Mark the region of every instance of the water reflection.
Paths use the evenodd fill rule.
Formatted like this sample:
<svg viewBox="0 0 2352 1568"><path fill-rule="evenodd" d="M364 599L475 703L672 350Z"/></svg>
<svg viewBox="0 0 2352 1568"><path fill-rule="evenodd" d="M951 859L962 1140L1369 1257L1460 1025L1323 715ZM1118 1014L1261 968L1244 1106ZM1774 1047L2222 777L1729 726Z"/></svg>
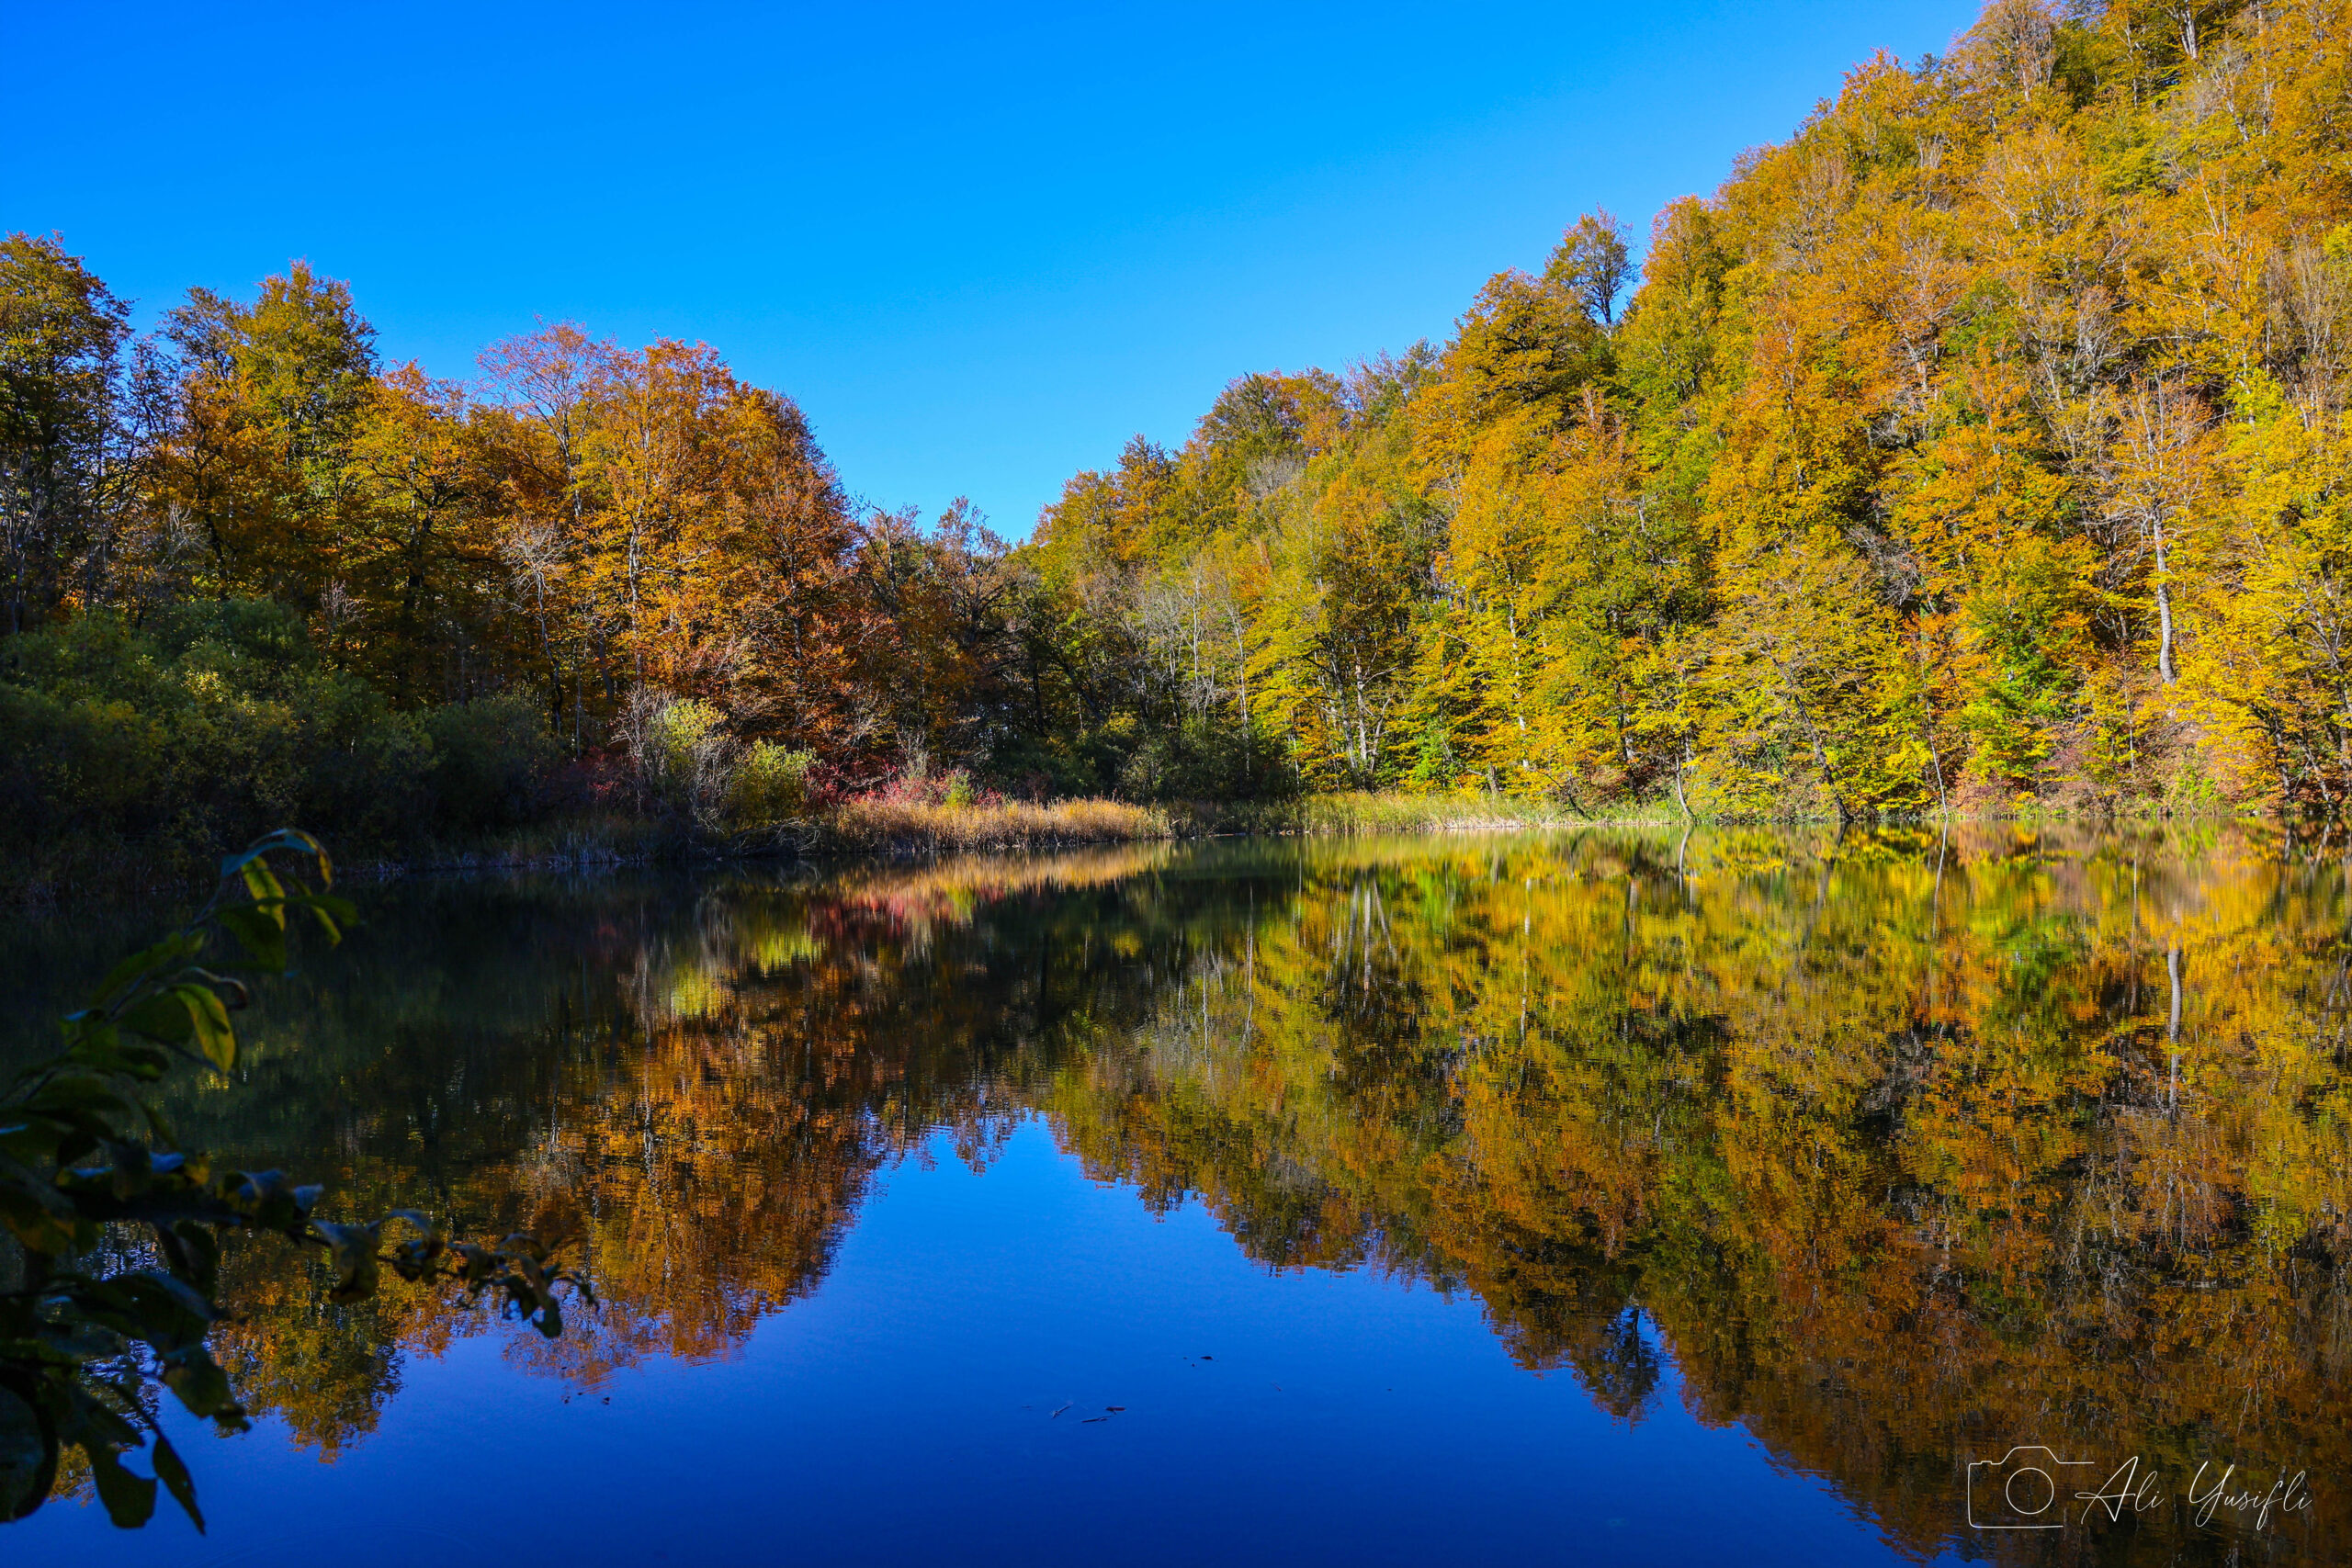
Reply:
<svg viewBox="0 0 2352 1568"><path fill-rule="evenodd" d="M192 1139L327 1175L354 1208L429 1200L476 1227L571 1235L607 1307L554 1346L516 1340L509 1356L586 1388L643 1357L725 1358L762 1319L817 1288L876 1175L944 1127L976 1163L1033 1114L1098 1178L1128 1183L1148 1206L1204 1203L1248 1255L1277 1269L1377 1269L1475 1296L1521 1365L1570 1371L1599 1405L1637 1422L1660 1396L1663 1354L1702 1418L1745 1426L1783 1463L1826 1477L1910 1553L1951 1547L2024 1560L2352 1560L2347 1235L2346 888L2337 863L2233 833L2156 840L1715 834L1136 850L799 879L402 888L373 899L375 924L309 983L272 1000L247 1087L191 1092L174 1109ZM339 1309L276 1252L239 1259L229 1360L249 1399L327 1451L361 1437L397 1392L403 1358L472 1331L401 1292ZM2056 1537L1970 1531L1964 1464L2021 1443L2165 1472L2164 1504ZM2314 1505L2253 1522L2223 1507L2197 1529L2188 1485L2200 1461L2237 1463L2243 1481L2306 1472Z"/></svg>

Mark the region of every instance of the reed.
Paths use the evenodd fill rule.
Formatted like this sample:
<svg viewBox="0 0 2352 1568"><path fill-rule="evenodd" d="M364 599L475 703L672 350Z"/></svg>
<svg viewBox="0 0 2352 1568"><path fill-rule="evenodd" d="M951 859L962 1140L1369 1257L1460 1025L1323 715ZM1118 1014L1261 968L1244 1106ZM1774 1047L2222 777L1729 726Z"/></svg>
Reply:
<svg viewBox="0 0 2352 1568"><path fill-rule="evenodd" d="M1177 836L1170 815L1158 808L1098 798L1076 798L1044 804L1017 801L957 803L862 799L844 802L831 809L818 824L820 847L870 852L928 853L1029 848L1163 839Z"/></svg>

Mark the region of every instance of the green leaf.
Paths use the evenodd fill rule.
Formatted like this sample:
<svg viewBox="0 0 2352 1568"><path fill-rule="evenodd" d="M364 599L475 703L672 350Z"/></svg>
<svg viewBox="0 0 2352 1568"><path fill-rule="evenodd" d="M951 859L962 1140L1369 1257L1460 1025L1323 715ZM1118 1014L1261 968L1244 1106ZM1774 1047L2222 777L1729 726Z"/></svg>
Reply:
<svg viewBox="0 0 2352 1568"><path fill-rule="evenodd" d="M200 1533L205 1533L205 1522L196 1502L192 1481L185 1464L169 1440L159 1429L153 1437L153 1461L156 1474Z"/></svg>
<svg viewBox="0 0 2352 1568"><path fill-rule="evenodd" d="M404 1221L424 1234L401 1242L392 1249L391 1264L401 1278L412 1282L424 1279L435 1272L435 1266L447 1248L445 1240L429 1216L414 1210L396 1210L389 1213L379 1225L387 1224L396 1219Z"/></svg>
<svg viewBox="0 0 2352 1568"><path fill-rule="evenodd" d="M233 1069L236 1057L236 1042L224 1002L210 986L192 982L176 984L151 996L123 1016L122 1025L165 1043L177 1044L193 1039L205 1056L224 1072Z"/></svg>
<svg viewBox="0 0 2352 1568"><path fill-rule="evenodd" d="M291 1187L280 1171L269 1170L259 1172L239 1172L223 1180L224 1194L258 1226L300 1236L307 1222L310 1211L323 1189L314 1185Z"/></svg>
<svg viewBox="0 0 2352 1568"><path fill-rule="evenodd" d="M27 1187L16 1182L0 1180L0 1222L29 1251L51 1258L73 1249L84 1237L69 1201L49 1190Z"/></svg>
<svg viewBox="0 0 2352 1568"><path fill-rule="evenodd" d="M121 1464L117 1450L102 1443L84 1443L84 1450L88 1457L98 1493L112 1523L120 1529L141 1528L153 1515L156 1491L155 1479L135 1475Z"/></svg>
<svg viewBox="0 0 2352 1568"><path fill-rule="evenodd" d="M38 1342L52 1362L69 1366L121 1356L129 1347L125 1337L89 1320L77 1319L63 1323L42 1324L38 1336Z"/></svg>
<svg viewBox="0 0 2352 1568"><path fill-rule="evenodd" d="M195 1335L199 1340L207 1326L221 1314L215 1305L184 1281L159 1270L143 1269L117 1278L119 1283L133 1293L143 1308L152 1311L175 1310L184 1317L179 1331Z"/></svg>
<svg viewBox="0 0 2352 1568"><path fill-rule="evenodd" d="M190 1414L202 1417L242 1414L222 1368L200 1345L187 1349L164 1362L163 1380Z"/></svg>
<svg viewBox="0 0 2352 1568"><path fill-rule="evenodd" d="M116 1024L96 1014L84 1014L85 1021L64 1055L66 1060L107 1073L118 1073L150 1082L162 1077L169 1066L169 1054L153 1045L124 1042Z"/></svg>
<svg viewBox="0 0 2352 1568"><path fill-rule="evenodd" d="M284 900L286 889L263 856L254 856L245 860L240 869L246 887L256 904ZM277 918L282 928L282 911Z"/></svg>
<svg viewBox="0 0 2352 1568"><path fill-rule="evenodd" d="M330 1293L330 1299L341 1303L362 1300L375 1293L379 1278L377 1252L380 1235L380 1224L341 1224L312 1221L312 1229L328 1243L338 1281Z"/></svg>
<svg viewBox="0 0 2352 1568"><path fill-rule="evenodd" d="M46 1116L19 1117L0 1126L0 1155L32 1165L52 1157L62 1130L58 1122Z"/></svg>
<svg viewBox="0 0 2352 1568"><path fill-rule="evenodd" d="M93 1008L104 1008L138 979L152 973L157 973L191 955L201 946L201 937L182 931L123 960L103 978L93 997Z"/></svg>
<svg viewBox="0 0 2352 1568"><path fill-rule="evenodd" d="M110 1142L107 1146L111 1156L112 1189L115 1198L127 1202L146 1190L152 1179L152 1165L148 1151L141 1145Z"/></svg>
<svg viewBox="0 0 2352 1568"><path fill-rule="evenodd" d="M343 929L357 924L357 908L348 900L337 896L323 894L305 894L290 897L285 902L288 908L307 909L321 925L330 943L339 942Z"/></svg>
<svg viewBox="0 0 2352 1568"><path fill-rule="evenodd" d="M142 1271L82 1286L68 1321L85 1321L152 1345L167 1361L202 1348L207 1328L218 1314L184 1283L156 1270Z"/></svg>
<svg viewBox="0 0 2352 1568"><path fill-rule="evenodd" d="M326 852L312 836L297 829L287 829L275 831L255 840L243 851L222 859L220 874L223 879L241 874L247 865L274 852L282 851L299 852L312 859L317 866L323 885L332 886L332 865Z"/></svg>
<svg viewBox="0 0 2352 1568"><path fill-rule="evenodd" d="M188 1416L243 1416L237 1398L228 1386L228 1375L202 1345L195 1345L164 1360L163 1382L188 1410Z"/></svg>
<svg viewBox="0 0 2352 1568"><path fill-rule="evenodd" d="M486 1248L471 1243L458 1243L452 1247L462 1262L460 1277L462 1282L469 1287L487 1282L497 1270L500 1259Z"/></svg>
<svg viewBox="0 0 2352 1568"><path fill-rule="evenodd" d="M219 1240L210 1227L194 1220L182 1220L156 1232L159 1247L174 1274L187 1281L208 1299L217 1291L220 1251Z"/></svg>
<svg viewBox="0 0 2352 1568"><path fill-rule="evenodd" d="M0 1386L0 1524L27 1517L46 1500L53 1483L59 1448L49 1420L34 1404L6 1386Z"/></svg>
<svg viewBox="0 0 2352 1568"><path fill-rule="evenodd" d="M192 1035L194 1027L187 1003L181 994L186 987L175 987L146 997L119 1020L123 1027L153 1039L174 1044L184 1043Z"/></svg>
<svg viewBox="0 0 2352 1568"><path fill-rule="evenodd" d="M288 947L282 908L244 907L223 909L219 916L220 922L258 965L273 971L283 971L288 965Z"/></svg>
<svg viewBox="0 0 2352 1568"><path fill-rule="evenodd" d="M207 1058L224 1073L233 1070L237 1055L237 1043L223 1001L210 987L192 985L173 987L186 998L198 1044Z"/></svg>

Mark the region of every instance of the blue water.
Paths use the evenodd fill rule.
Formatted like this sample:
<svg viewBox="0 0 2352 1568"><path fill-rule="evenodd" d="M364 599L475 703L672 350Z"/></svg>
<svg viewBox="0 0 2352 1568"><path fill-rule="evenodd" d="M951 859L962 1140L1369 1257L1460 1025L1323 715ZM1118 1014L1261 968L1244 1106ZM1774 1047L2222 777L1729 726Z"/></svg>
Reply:
<svg viewBox="0 0 2352 1568"><path fill-rule="evenodd" d="M1671 1370L1647 1416L1631 1426L1599 1410L1568 1375L1532 1375L1508 1359L1475 1302L1359 1270L1272 1271L1249 1260L1197 1203L1156 1219L1127 1189L1091 1181L1033 1118L978 1172L938 1141L886 1176L816 1294L764 1320L733 1358L702 1365L659 1358L620 1371L590 1394L508 1363L503 1335L462 1338L442 1357L412 1356L378 1429L324 1463L270 1420L224 1444L185 1418L174 1429L198 1472L210 1541L165 1507L143 1532L113 1531L95 1506L56 1505L8 1531L9 1560L41 1563L404 1564L428 1561L862 1564L1713 1562L1826 1564L1889 1562L1893 1554L1823 1481L1779 1469L1740 1428L1702 1426L1685 1410Z"/></svg>

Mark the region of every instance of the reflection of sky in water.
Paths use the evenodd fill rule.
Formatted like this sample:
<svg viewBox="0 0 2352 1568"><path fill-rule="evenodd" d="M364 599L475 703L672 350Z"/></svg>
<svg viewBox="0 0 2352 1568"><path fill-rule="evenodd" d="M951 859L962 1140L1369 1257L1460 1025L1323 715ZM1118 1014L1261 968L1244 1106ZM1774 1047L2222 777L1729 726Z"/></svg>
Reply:
<svg viewBox="0 0 2352 1568"><path fill-rule="evenodd" d="M954 1158L944 1140L886 1176L815 1296L763 1323L736 1359L695 1366L653 1359L566 1404L562 1382L505 1371L494 1338L462 1340L444 1359L414 1359L378 1431L324 1467L267 1423L233 1450L188 1432L212 1533L204 1542L175 1514L135 1535L111 1531L96 1507L53 1506L6 1537L24 1562L405 1564L458 1551L504 1561L910 1562L1700 1562L1802 1563L1889 1562L1888 1552L1823 1482L1779 1472L1738 1427L1707 1429L1682 1410L1671 1371L1650 1413L1633 1427L1599 1411L1566 1371L1537 1378L1511 1365L1473 1301L1352 1271L1271 1272L1249 1261L1197 1204L1157 1221L1125 1190L1091 1182L1032 1120L982 1177Z"/></svg>

